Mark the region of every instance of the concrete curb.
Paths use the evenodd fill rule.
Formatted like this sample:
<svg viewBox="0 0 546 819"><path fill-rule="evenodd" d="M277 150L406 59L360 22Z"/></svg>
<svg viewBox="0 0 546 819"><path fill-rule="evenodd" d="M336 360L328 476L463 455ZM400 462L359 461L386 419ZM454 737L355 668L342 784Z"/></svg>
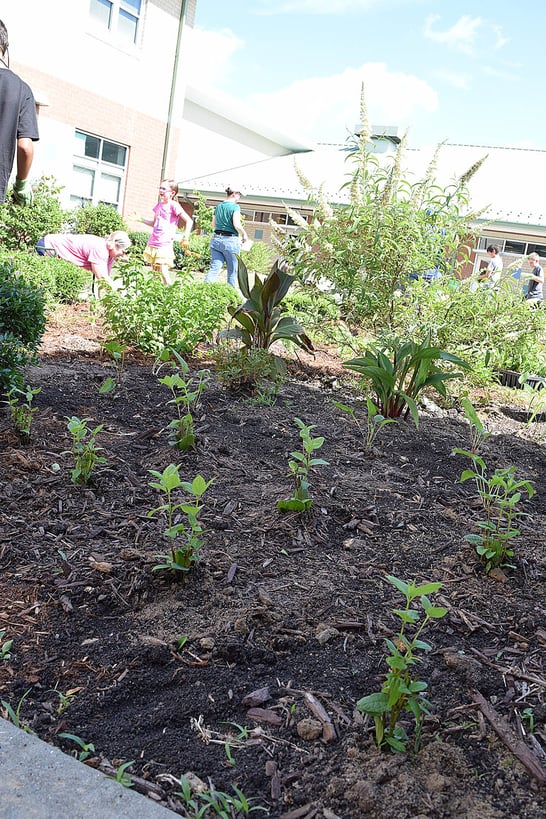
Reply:
<svg viewBox="0 0 546 819"><path fill-rule="evenodd" d="M0 816L4 819L167 819L174 819L177 814L153 802L148 798L109 779L99 771L91 768L43 741L0 718Z"/></svg>

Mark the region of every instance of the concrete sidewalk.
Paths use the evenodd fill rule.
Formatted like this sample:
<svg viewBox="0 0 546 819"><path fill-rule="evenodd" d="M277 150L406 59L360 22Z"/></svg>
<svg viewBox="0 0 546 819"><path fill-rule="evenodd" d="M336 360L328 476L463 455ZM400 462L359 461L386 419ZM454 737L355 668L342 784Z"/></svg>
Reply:
<svg viewBox="0 0 546 819"><path fill-rule="evenodd" d="M0 718L0 819L174 819L178 814L154 803L148 798L109 779L103 774Z"/></svg>

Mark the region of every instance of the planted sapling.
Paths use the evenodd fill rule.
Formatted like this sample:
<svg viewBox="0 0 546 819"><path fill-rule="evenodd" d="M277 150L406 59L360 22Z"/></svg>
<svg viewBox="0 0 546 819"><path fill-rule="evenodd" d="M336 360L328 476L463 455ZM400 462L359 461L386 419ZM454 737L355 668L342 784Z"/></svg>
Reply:
<svg viewBox="0 0 546 819"><path fill-rule="evenodd" d="M398 723L402 712L406 711L412 714L415 720L415 732L414 751L419 750L423 717L430 713L431 703L423 696L428 684L418 679L413 666L421 660L416 651L431 651L431 646L420 639L421 632L431 620L443 618L447 612L445 608L433 606L428 597L442 588L442 583L429 583L418 586L415 581L408 583L387 574L388 581L405 596L405 608L391 610L402 622L399 632L392 640L385 640L390 655L385 658L389 669L380 692L374 693L359 700L356 705L359 711L373 716L375 724L375 738L377 746L385 750L405 752L409 741L405 728ZM415 627L415 633L410 637L407 632L408 627ZM414 607L420 603L421 611Z"/></svg>
<svg viewBox="0 0 546 819"><path fill-rule="evenodd" d="M148 517L161 513L167 517L167 527L163 533L170 540L170 554L155 556L162 562L153 567L154 571L165 569L170 569L176 573L187 573L199 559L199 552L203 544L203 528L197 518L202 508L199 501L212 482L212 478L208 483L201 475L197 475L192 482L181 481L179 472L180 466L170 464L162 471L149 470L156 479L148 484L164 494L165 499L164 503L148 512ZM193 498L191 502L174 502L173 492L178 489L182 489ZM180 514L185 515L186 521L180 520Z"/></svg>
<svg viewBox="0 0 546 819"><path fill-rule="evenodd" d="M71 473L71 481L76 484L87 484L94 468L97 463L106 463L106 459L98 454L103 448L96 444L96 435L104 428L102 424L91 430L87 425L88 419L80 419L75 416L67 418L67 427L72 436L72 450L68 451L74 456L76 464Z"/></svg>
<svg viewBox="0 0 546 819"><path fill-rule="evenodd" d="M106 394L112 392L116 386L118 386L122 383L125 360L125 355L128 348L124 345L120 344L117 340L112 340L101 345L103 349L111 355L115 368L116 373L115 378L107 377L102 383L99 389L99 394Z"/></svg>
<svg viewBox="0 0 546 819"><path fill-rule="evenodd" d="M32 403L35 396L41 392L41 388L32 389L28 384L23 389L13 386L6 394L6 402L10 409L10 417L23 442L28 443L30 436L33 414L38 411L38 407L32 407Z"/></svg>
<svg viewBox="0 0 546 819"><path fill-rule="evenodd" d="M179 371L171 375L167 375L159 379L159 383L169 388L173 397L167 403L176 407L177 416L166 426L170 433L170 444L183 451L189 450L195 444L194 421L192 410L198 406L200 398L210 375L207 370L198 371L194 379L190 374L188 364L176 351L166 350L166 354L175 356L178 362Z"/></svg>
<svg viewBox="0 0 546 819"><path fill-rule="evenodd" d="M386 418L381 414L371 398L367 397L366 402L367 407L366 426L365 430L356 415L354 408L348 406L340 402L334 401L334 406L350 415L363 438L365 450L369 451L373 446L377 436L383 427L389 424L396 423L396 419L392 418Z"/></svg>
<svg viewBox="0 0 546 819"><path fill-rule="evenodd" d="M313 439L311 432L317 425L306 425L298 417L293 420L299 428L302 441L302 451L294 451L290 453L292 458L289 462L289 474L294 480L294 492L290 499L278 501L277 506L280 511L293 511L300 512L307 511L312 505L313 501L309 494L309 473L313 467L321 465L328 465L328 462L320 458L312 457L313 452L321 448L324 442L324 437L320 436Z"/></svg>
<svg viewBox="0 0 546 819"><path fill-rule="evenodd" d="M463 471L460 478L461 483L470 479L474 480L476 488L486 514L486 519L478 522L480 533L472 533L465 536L466 540L474 545L477 553L485 563L485 569L487 573L498 567L512 566L507 561L514 556L512 541L520 535L520 530L516 528L515 521L526 514L516 508L525 492L529 499L536 493L529 480L515 480L516 467L496 468L494 473L488 478L485 460L476 453L454 448L454 453L468 456L474 467Z"/></svg>
<svg viewBox="0 0 546 819"><path fill-rule="evenodd" d="M473 454L478 454L482 448L485 442L492 433L486 430L474 407L468 398L463 398L461 402L463 407L465 416L469 422L470 428L470 452Z"/></svg>

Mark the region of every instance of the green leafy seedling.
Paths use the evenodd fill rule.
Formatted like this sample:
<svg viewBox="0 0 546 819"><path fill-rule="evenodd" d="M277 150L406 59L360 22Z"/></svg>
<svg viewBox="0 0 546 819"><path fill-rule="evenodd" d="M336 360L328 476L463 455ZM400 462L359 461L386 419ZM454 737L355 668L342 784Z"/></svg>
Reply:
<svg viewBox="0 0 546 819"><path fill-rule="evenodd" d="M134 764L135 760L131 760L120 765L117 770L116 775L108 778L113 780L123 785L124 787L129 788L133 787L134 784L131 778L126 772L128 768Z"/></svg>
<svg viewBox="0 0 546 819"><path fill-rule="evenodd" d="M309 473L312 468L322 465L328 465L328 462L320 458L314 458L313 453L322 447L325 439L321 436L313 438L311 432L317 425L305 425L301 419L295 417L294 421L299 428L302 441L302 450L290 452L291 458L289 462L289 475L294 479L294 488L293 495L287 500L282 500L277 503L277 508L281 511L288 511L305 512L312 506L313 500L309 493Z"/></svg>
<svg viewBox="0 0 546 819"><path fill-rule="evenodd" d="M22 723L20 714L22 706L31 689L28 689L19 700L15 709L5 700L1 700L1 704L5 710L8 718L17 728L21 728L27 732L28 727L23 725Z"/></svg>
<svg viewBox="0 0 546 819"><path fill-rule="evenodd" d="M405 597L405 607L391 610L402 622L398 633L394 639L385 641L390 654L385 658L389 669L380 691L364 697L357 702L356 706L359 711L371 715L374 719L376 744L385 751L405 752L409 740L406 731L398 721L403 711L411 712L415 721L415 734L414 751L419 749L423 716L430 712L431 705L424 695L428 684L418 679L413 667L421 661L417 651L431 651L431 646L419 638L422 631L431 620L443 618L447 612L446 608L434 606L428 596L443 588L441 583L430 583L419 585L414 581L408 583L389 574L386 579ZM408 629L415 629L411 637L407 634ZM420 603L421 613L416 607Z"/></svg>
<svg viewBox="0 0 546 819"><path fill-rule="evenodd" d="M366 400L367 409L366 422L366 429L364 430L362 425L356 415L354 408L340 402L334 401L334 406L350 415L357 427L364 441L365 450L369 451L373 446L380 431L388 424L396 423L396 419L392 418L386 418L381 414L371 398L367 397Z"/></svg>
<svg viewBox="0 0 546 819"><path fill-rule="evenodd" d="M41 392L41 388L32 389L29 385L26 385L23 390L14 385L6 394L6 399L5 403L9 405L10 417L16 430L24 442L28 442L30 438L33 415L38 411L38 407L32 407L33 398Z"/></svg>
<svg viewBox="0 0 546 819"><path fill-rule="evenodd" d="M71 473L71 481L76 484L87 484L96 464L101 463L106 463L106 459L98 454L103 448L96 444L96 437L103 427L102 423L92 430L88 428L87 423L90 419L83 419L73 416L67 418L67 427L72 437L72 450L63 453L71 452L75 460L75 466Z"/></svg>
<svg viewBox="0 0 546 819"><path fill-rule="evenodd" d="M0 630L0 660L9 660L12 656L11 651L13 644L13 640L11 639L3 641L4 636L6 632L5 630Z"/></svg>
<svg viewBox="0 0 546 819"><path fill-rule="evenodd" d="M93 743L87 743L76 735L69 733L63 733L58 734L59 738L63 738L73 742L81 749L78 755L78 761L83 762L93 754L95 753L95 748Z"/></svg>
<svg viewBox="0 0 546 819"><path fill-rule="evenodd" d="M153 567L153 571L169 569L177 573L187 573L199 559L199 552L203 544L203 529L198 519L201 508L200 500L213 481L206 481L201 475L197 475L191 483L180 480L179 465L170 464L162 471L149 470L156 480L149 483L151 487L164 494L165 499L164 503L148 512L148 517L161 513L167 517L167 527L162 533L170 541L170 555L155 555L161 562ZM173 494L177 489L181 489L191 496L192 502L181 501L175 502ZM179 512L185 516L185 520L178 520Z"/></svg>

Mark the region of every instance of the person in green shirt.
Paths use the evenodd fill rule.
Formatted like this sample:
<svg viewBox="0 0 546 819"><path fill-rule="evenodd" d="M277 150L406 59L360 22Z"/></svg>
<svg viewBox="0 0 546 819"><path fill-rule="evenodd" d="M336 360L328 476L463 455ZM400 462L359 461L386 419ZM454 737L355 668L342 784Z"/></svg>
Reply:
<svg viewBox="0 0 546 819"><path fill-rule="evenodd" d="M248 237L241 222L241 211L238 202L242 195L241 191L227 187L226 192L226 199L215 207L213 219L213 234L210 245L211 253L211 265L205 278L206 282L215 282L225 262L227 270L227 281L232 287L237 288L237 271L238 267L237 256L241 248L241 241L246 242Z"/></svg>

